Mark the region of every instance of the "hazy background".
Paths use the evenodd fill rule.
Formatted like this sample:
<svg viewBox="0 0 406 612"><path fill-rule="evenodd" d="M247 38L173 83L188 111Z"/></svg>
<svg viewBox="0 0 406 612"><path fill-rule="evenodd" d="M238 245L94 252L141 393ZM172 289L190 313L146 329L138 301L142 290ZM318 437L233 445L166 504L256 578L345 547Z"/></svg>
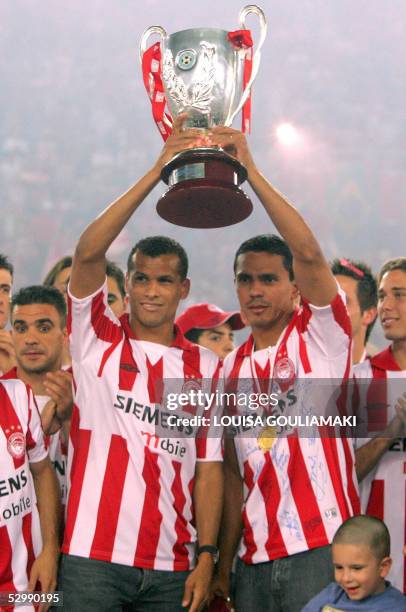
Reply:
<svg viewBox="0 0 406 612"><path fill-rule="evenodd" d="M139 178L154 161L162 145L142 81L137 49L142 31L153 23L164 26L169 33L190 27L209 26L232 30L238 28L237 15L244 1L226 0L183 1L71 0L0 0L0 198L1 204L0 251L8 254L16 267L16 286L39 281L58 257L71 253L82 228L106 205ZM405 59L406 55L406 0L267 0L260 4L267 14L269 31L253 93L253 131L249 142L260 169L298 206L314 229L328 257L341 256L366 259L376 270L385 258L405 254L406 209L405 205L406 109ZM242 240L273 228L257 201L254 214L242 224L219 230L188 230L165 223L155 213L155 203L165 186L157 187L116 242L110 255L123 265L130 245L143 236L161 232L177 239L187 248L191 262L192 293L189 301L213 301L225 308L236 306L231 269L233 254ZM275 129L285 121L297 128L298 140L290 146L279 141ZM256 18L251 17L248 23L257 34Z"/></svg>

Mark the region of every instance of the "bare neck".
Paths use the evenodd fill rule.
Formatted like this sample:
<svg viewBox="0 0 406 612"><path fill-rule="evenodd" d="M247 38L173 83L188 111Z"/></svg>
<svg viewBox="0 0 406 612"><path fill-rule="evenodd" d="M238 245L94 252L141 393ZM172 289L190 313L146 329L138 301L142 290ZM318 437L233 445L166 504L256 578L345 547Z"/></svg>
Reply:
<svg viewBox="0 0 406 612"><path fill-rule="evenodd" d="M401 369L402 370L406 370L406 338L399 340L395 340L392 345L392 352L395 360Z"/></svg>
<svg viewBox="0 0 406 612"><path fill-rule="evenodd" d="M254 340L255 346L255 350L261 350L268 347L276 345L278 341L281 334L286 327L289 323L293 315L293 311L282 318L272 325L272 327L264 329L265 328L252 327L252 333Z"/></svg>
<svg viewBox="0 0 406 612"><path fill-rule="evenodd" d="M30 385L33 391L34 395L47 395L44 384L46 377L46 373L29 373L24 370L17 364L17 377L25 383Z"/></svg>
<svg viewBox="0 0 406 612"><path fill-rule="evenodd" d="M166 323L158 327L154 328L145 327L133 318L129 320L131 328L138 340L146 341L163 345L168 347L172 345L175 336L173 322Z"/></svg>
<svg viewBox="0 0 406 612"><path fill-rule="evenodd" d="M354 365L360 362L364 353L365 349L365 334L358 334L352 338L352 361Z"/></svg>

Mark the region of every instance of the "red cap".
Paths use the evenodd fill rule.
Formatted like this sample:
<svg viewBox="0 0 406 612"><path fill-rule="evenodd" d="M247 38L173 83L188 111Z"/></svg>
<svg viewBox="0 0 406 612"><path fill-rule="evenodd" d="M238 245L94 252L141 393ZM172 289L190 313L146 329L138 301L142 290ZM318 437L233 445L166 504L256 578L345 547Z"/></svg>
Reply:
<svg viewBox="0 0 406 612"><path fill-rule="evenodd" d="M213 304L201 303L189 307L176 319L176 323L182 332L184 334L192 329L212 329L220 326L228 322L233 330L239 330L245 327L240 314L238 311L225 312L217 306Z"/></svg>

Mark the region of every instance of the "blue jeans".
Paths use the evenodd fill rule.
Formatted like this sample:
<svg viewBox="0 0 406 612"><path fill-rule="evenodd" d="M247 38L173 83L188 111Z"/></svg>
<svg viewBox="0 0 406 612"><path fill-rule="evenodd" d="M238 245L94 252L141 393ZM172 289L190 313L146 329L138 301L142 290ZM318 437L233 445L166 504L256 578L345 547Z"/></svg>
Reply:
<svg viewBox="0 0 406 612"><path fill-rule="evenodd" d="M268 562L249 565L238 559L236 573L235 607L237 612L300 612L305 605L311 599L334 580L334 575L331 556L331 546L325 546Z"/></svg>
<svg viewBox="0 0 406 612"><path fill-rule="evenodd" d="M58 590L63 591L63 610L69 612L161 612L186 612L181 606L185 582L190 571L170 571L150 570L71 555L62 555L58 584Z"/></svg>

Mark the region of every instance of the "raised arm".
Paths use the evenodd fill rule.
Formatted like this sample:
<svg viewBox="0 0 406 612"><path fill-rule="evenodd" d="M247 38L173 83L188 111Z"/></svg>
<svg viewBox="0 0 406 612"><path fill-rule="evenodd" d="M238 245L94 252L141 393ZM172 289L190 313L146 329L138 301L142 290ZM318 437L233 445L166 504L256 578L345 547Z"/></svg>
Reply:
<svg viewBox="0 0 406 612"><path fill-rule="evenodd" d="M231 128L219 127L212 129L206 143L209 147L215 145L221 147L235 156L247 169L249 182L279 233L286 241L293 255L294 263L295 280L302 296L316 306L324 306L330 304L337 293L337 284L328 264L314 235L303 218L293 205L276 189L272 186L258 170L249 150L245 136L240 132Z"/></svg>
<svg viewBox="0 0 406 612"><path fill-rule="evenodd" d="M132 187L103 211L83 232L76 247L70 280L70 289L73 295L78 298L86 297L96 291L103 283L105 277L106 253L111 244L124 227L135 211L159 181L161 169L177 152L198 145L198 135L195 130L181 131L186 115L180 115L175 122L172 135L168 139L155 165Z"/></svg>

